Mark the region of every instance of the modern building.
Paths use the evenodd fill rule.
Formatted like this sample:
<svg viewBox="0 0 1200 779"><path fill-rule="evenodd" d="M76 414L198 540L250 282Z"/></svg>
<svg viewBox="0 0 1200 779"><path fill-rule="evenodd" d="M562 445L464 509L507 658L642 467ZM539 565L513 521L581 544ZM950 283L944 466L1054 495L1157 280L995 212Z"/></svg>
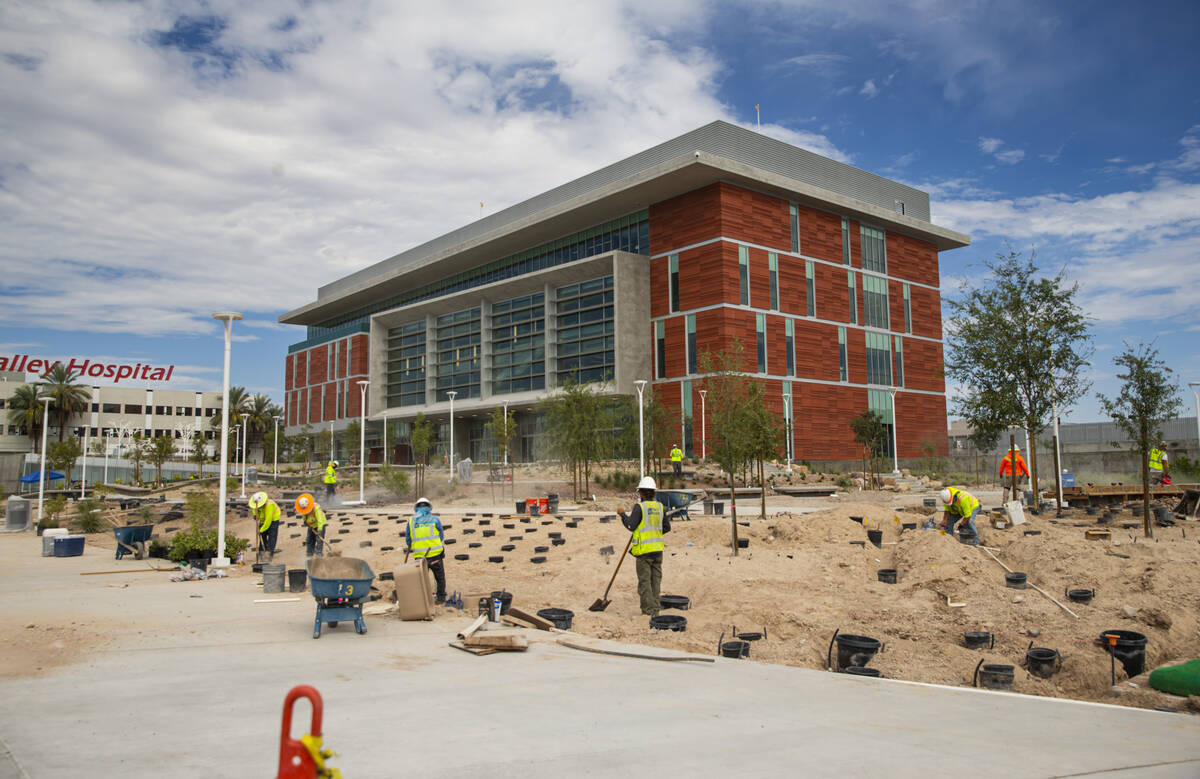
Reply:
<svg viewBox="0 0 1200 779"><path fill-rule="evenodd" d="M290 347L285 366L287 432L343 426L361 414L359 380L368 379L368 419L410 422L421 411L439 424L439 440L446 442L453 391L456 454L478 456L485 445L484 420L498 404L518 412L519 458L536 456L540 420L529 410L563 379L606 380L605 391L631 396L635 380L649 380L657 396L679 415L681 443L689 455L701 451L701 355L741 339L747 372L764 384L769 408L789 421L795 459L844 460L856 456L848 420L871 408L896 427L900 456L917 457L925 446L944 454L947 444L938 254L970 243L967 236L931 223L928 193L726 123L714 122L325 285L315 300L280 317L280 322L307 326L306 339Z"/></svg>

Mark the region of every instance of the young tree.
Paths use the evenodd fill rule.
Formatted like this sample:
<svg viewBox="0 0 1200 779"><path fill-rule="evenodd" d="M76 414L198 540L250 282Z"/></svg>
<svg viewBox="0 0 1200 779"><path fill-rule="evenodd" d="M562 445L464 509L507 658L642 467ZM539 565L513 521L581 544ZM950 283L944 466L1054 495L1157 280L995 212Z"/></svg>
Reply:
<svg viewBox="0 0 1200 779"><path fill-rule="evenodd" d="M509 457L509 449L516 430L516 423L513 413L507 413L504 407L498 406L493 409L488 425L490 433L497 446L498 454L501 463L509 462L509 483L512 484L512 463Z"/></svg>
<svg viewBox="0 0 1200 779"><path fill-rule="evenodd" d="M192 437L189 455L190 461L196 464L198 477L203 479L204 473L204 464L207 459L207 450L204 436L199 432L195 432Z"/></svg>
<svg viewBox="0 0 1200 779"><path fill-rule="evenodd" d="M47 447L47 459L50 469L64 471L67 486L71 485L71 476L74 465L82 454L81 443L77 437L73 436L63 441L49 443Z"/></svg>
<svg viewBox="0 0 1200 779"><path fill-rule="evenodd" d="M410 439L410 447L412 451L414 460L414 501L418 495L424 492L425 482L425 473L428 456L434 445L434 433L432 424L426 419L423 413L419 413L411 426Z"/></svg>
<svg viewBox="0 0 1200 779"><path fill-rule="evenodd" d="M676 434L671 414L654 391L653 387L646 388L643 412L643 426L646 449L645 455L650 471L661 477L663 470L663 458L668 454L672 436Z"/></svg>
<svg viewBox="0 0 1200 779"><path fill-rule="evenodd" d="M745 374L745 354L741 339L735 338L726 348L718 352L704 352L700 359L700 373L709 374L703 381L707 394L709 444L708 452L726 474L731 493L731 533L733 554L738 555L736 488L735 475L754 455L756 444L751 432L754 412L751 406L755 398L754 381Z"/></svg>
<svg viewBox="0 0 1200 779"><path fill-rule="evenodd" d="M161 489L162 483L162 466L176 454L176 445L172 435L160 435L146 442L146 459L156 468L156 483Z"/></svg>
<svg viewBox="0 0 1200 779"><path fill-rule="evenodd" d="M869 464L868 471L868 479L871 489L875 488L875 478L878 471L877 464L878 459L886 448L888 439L888 431L881 415L873 410L868 410L850 421L849 425L854 435L854 441L861 444L867 454Z"/></svg>
<svg viewBox="0 0 1200 779"><path fill-rule="evenodd" d="M1125 371L1116 375L1123 382L1120 393L1113 399L1098 394L1100 405L1110 417L1132 440L1132 446L1141 452L1143 496L1143 520L1145 537L1153 537L1149 508L1150 494L1148 467L1148 452L1162 440L1162 427L1165 422L1179 414L1182 404L1177 387L1171 378L1174 372L1158 359L1158 350L1144 344L1127 347L1114 361L1115 365Z"/></svg>
<svg viewBox="0 0 1200 779"><path fill-rule="evenodd" d="M351 462L358 460L361 439L360 438L362 429L359 420L351 420L343 431L339 435L343 450L350 454L348 458Z"/></svg>
<svg viewBox="0 0 1200 779"><path fill-rule="evenodd" d="M945 375L961 384L963 394L955 401L954 410L993 444L1002 431L1013 425L1025 428L1033 437L1046 427L1054 406L1069 407L1090 389L1083 372L1091 355L1089 319L1075 301L1078 285L1066 285L1064 270L1052 277L1042 276L1033 251L1027 259L1010 247L1007 253L997 254L995 261L985 264L993 276L980 288L963 287L959 298L947 300L951 315L947 323ZM1039 494L1036 450L1029 452L1033 494Z"/></svg>
<svg viewBox="0 0 1200 779"><path fill-rule="evenodd" d="M141 485L140 471L142 463L147 457L147 446L148 442L143 438L143 434L139 431L132 434L131 443L131 448L127 458L134 464L134 484Z"/></svg>
<svg viewBox="0 0 1200 779"><path fill-rule="evenodd" d="M598 434L601 424L604 408L599 396L600 384L596 383L581 384L569 378L538 404L546 417L549 444L552 452L571 464L573 480L573 495L576 500L581 492L587 493L590 480L590 465L595 460L600 449Z"/></svg>
<svg viewBox="0 0 1200 779"><path fill-rule="evenodd" d="M777 459L785 441L785 430L783 418L772 413L766 408L764 386L754 381L750 388L750 398L747 412L749 428L746 432L751 442L753 459L757 460L760 489L760 516L766 519L766 504L765 499L767 488L765 473L765 461Z"/></svg>
<svg viewBox="0 0 1200 779"><path fill-rule="evenodd" d="M42 393L54 398L50 406L50 414L58 423L58 437L60 442L64 440L66 429L71 417L86 410L91 397L91 392L89 388L76 382L77 376L59 363L52 367L43 377Z"/></svg>

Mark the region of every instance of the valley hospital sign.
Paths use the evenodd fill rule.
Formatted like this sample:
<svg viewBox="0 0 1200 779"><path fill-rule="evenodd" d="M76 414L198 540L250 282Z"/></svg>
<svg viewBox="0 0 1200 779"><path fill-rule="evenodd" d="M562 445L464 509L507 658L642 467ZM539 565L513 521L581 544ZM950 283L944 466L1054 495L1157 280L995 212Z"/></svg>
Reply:
<svg viewBox="0 0 1200 779"><path fill-rule="evenodd" d="M147 364L138 363L132 366L126 364L110 363L72 358L66 365L67 370L81 378L108 379L116 383L125 379L147 381L170 381L175 366L157 367ZM41 377L55 367L63 364L61 360L40 359L18 354L11 356L0 356L0 372L32 373Z"/></svg>

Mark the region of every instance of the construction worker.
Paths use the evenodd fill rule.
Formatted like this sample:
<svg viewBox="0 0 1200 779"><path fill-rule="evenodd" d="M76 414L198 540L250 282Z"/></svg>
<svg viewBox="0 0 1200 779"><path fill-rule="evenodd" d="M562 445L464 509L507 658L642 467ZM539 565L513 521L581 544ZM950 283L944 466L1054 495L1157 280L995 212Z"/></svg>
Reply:
<svg viewBox="0 0 1200 779"><path fill-rule="evenodd" d="M323 510L316 502L314 497L308 493L303 493L296 499L295 506L296 513L303 517L307 528L306 547L306 557L319 556L323 554L323 540L325 535L327 521Z"/></svg>
<svg viewBox="0 0 1200 779"><path fill-rule="evenodd" d="M965 541L967 534L962 532L964 528L969 530L971 538L967 543L978 545L979 537L975 522L975 517L981 509L981 505L978 499L961 489L950 487L942 490L940 496L943 507L943 515L942 528L954 535L956 526ZM954 517L958 518L956 522L951 522Z"/></svg>
<svg viewBox="0 0 1200 779"><path fill-rule="evenodd" d="M670 458L672 462L675 478L682 478L682 465L683 453L677 444L672 444L672 447L670 451Z"/></svg>
<svg viewBox="0 0 1200 779"><path fill-rule="evenodd" d="M663 553L664 548L663 534L670 531L670 522L665 513L663 505L656 500L656 484L653 478L645 477L639 482L637 490L639 499L627 516L623 509L617 509L623 524L632 533L631 554L635 557L641 610L643 614L654 616L659 612Z"/></svg>
<svg viewBox="0 0 1200 779"><path fill-rule="evenodd" d="M339 464L334 460L330 460L325 470L324 481L326 488L326 494L327 498L331 498L335 493L336 486L338 481L337 469Z"/></svg>
<svg viewBox="0 0 1200 779"><path fill-rule="evenodd" d="M266 552L271 559L275 551L281 514L280 508L276 502L268 498L267 493L259 491L250 498L249 505L255 519L258 523L259 546L261 550Z"/></svg>
<svg viewBox="0 0 1200 779"><path fill-rule="evenodd" d="M1007 488L1011 490L1014 486L1012 479L1016 478L1019 485L1031 475L1024 460L1020 453L1019 446L1014 446L1011 451L1007 451L1001 461L999 473ZM1015 452L1015 468L1012 458Z"/></svg>
<svg viewBox="0 0 1200 779"><path fill-rule="evenodd" d="M1150 450L1148 459L1149 481L1151 485L1162 485L1165 476L1169 475L1169 467L1165 441L1160 441L1158 445Z"/></svg>
<svg viewBox="0 0 1200 779"><path fill-rule="evenodd" d="M436 585L435 603L439 605L445 603L446 593L446 585L444 567L444 556L443 529L439 517L432 514L432 504L426 497L422 497L414 504L414 516L408 521L405 533L406 542L414 559L424 559L433 573Z"/></svg>

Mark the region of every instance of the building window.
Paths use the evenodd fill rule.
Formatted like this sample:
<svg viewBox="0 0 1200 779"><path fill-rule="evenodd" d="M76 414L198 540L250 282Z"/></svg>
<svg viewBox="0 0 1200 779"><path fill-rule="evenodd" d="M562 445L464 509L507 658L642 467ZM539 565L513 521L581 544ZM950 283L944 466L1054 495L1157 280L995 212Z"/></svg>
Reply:
<svg viewBox="0 0 1200 779"><path fill-rule="evenodd" d="M866 270L887 274L885 236L882 230L861 225L860 231L862 258L862 267Z"/></svg>
<svg viewBox="0 0 1200 779"><path fill-rule="evenodd" d="M794 321L788 318L785 322L785 340L786 362L787 376L795 376L794 327Z"/></svg>
<svg viewBox="0 0 1200 779"><path fill-rule="evenodd" d="M670 312L676 312L680 311L679 294L678 259L678 254L671 254L669 257L669 292Z"/></svg>
<svg viewBox="0 0 1200 779"><path fill-rule="evenodd" d="M137 404L124 404L124 414L142 414L142 406ZM115 404L105 404L105 413L109 412L111 406L112 408ZM116 411L116 407L111 410Z"/></svg>
<svg viewBox="0 0 1200 779"><path fill-rule="evenodd" d="M749 248L744 246L738 246L739 260L739 268L740 304L746 306L750 305L749 289Z"/></svg>
<svg viewBox="0 0 1200 779"><path fill-rule="evenodd" d="M911 334L912 330L911 300L910 295L910 285L906 282L903 286L904 320L906 333Z"/></svg>
<svg viewBox="0 0 1200 779"><path fill-rule="evenodd" d="M696 318L694 314L686 316L686 338L687 360L687 373L692 374L697 373L697 353L696 330Z"/></svg>
<svg viewBox="0 0 1200 779"><path fill-rule="evenodd" d="M681 446L686 457L694 457L693 436L693 425L692 382L684 379L681 383L681 395L682 437Z"/></svg>
<svg viewBox="0 0 1200 779"><path fill-rule="evenodd" d="M846 331L846 327L838 327L838 348L840 372L839 377L842 382L848 381L848 363L847 354Z"/></svg>
<svg viewBox="0 0 1200 779"><path fill-rule="evenodd" d="M815 278L814 262L810 260L806 262L806 287L807 315L810 317L816 317Z"/></svg>
<svg viewBox="0 0 1200 779"><path fill-rule="evenodd" d="M849 311L849 322L852 324L858 324L857 309L855 274L853 270L847 270L847 276Z"/></svg>
<svg viewBox="0 0 1200 779"><path fill-rule="evenodd" d="M894 339L896 387L904 387L904 367L902 337L897 335Z"/></svg>
<svg viewBox="0 0 1200 779"><path fill-rule="evenodd" d="M517 392L541 390L545 388L545 316L544 293L537 293L493 304L491 318L492 394L507 394Z"/></svg>
<svg viewBox="0 0 1200 779"><path fill-rule="evenodd" d="M851 251L850 232L849 219L845 217L841 218L842 245L843 263L848 266L851 265Z"/></svg>
<svg viewBox="0 0 1200 779"><path fill-rule="evenodd" d="M614 373L614 307L613 276L608 276L558 288L556 292L557 340L557 377L560 385L571 379L579 383L612 380Z"/></svg>
<svg viewBox="0 0 1200 779"><path fill-rule="evenodd" d="M789 203L790 221L791 243L791 251L798 254L800 250L800 243L798 207L795 203Z"/></svg>
<svg viewBox="0 0 1200 779"><path fill-rule="evenodd" d="M656 346L656 358L657 378L661 379L665 378L666 372L665 339L665 324L662 320L655 323L656 329L655 348Z"/></svg>
<svg viewBox="0 0 1200 779"><path fill-rule="evenodd" d="M481 373L480 365L481 333L481 308L475 307L436 317L436 347L437 351L436 384L436 401L446 400L445 392L453 390L457 392L459 398L480 397Z"/></svg>
<svg viewBox="0 0 1200 779"><path fill-rule="evenodd" d="M890 328L888 301L888 283L885 278L863 275L864 307L864 325L885 330Z"/></svg>
<svg viewBox="0 0 1200 779"><path fill-rule="evenodd" d="M868 410L876 412L880 416L887 431L886 439L880 455L887 457L892 457L892 445L893 441L892 432L894 421L892 393L884 390L868 390Z"/></svg>
<svg viewBox="0 0 1200 779"><path fill-rule="evenodd" d="M426 325L424 319L388 329L387 378L387 406L407 406L424 405L426 401Z"/></svg>
<svg viewBox="0 0 1200 779"><path fill-rule="evenodd" d="M337 358L337 351L339 342L333 341L327 346L327 381L335 379L335 365Z"/></svg>
<svg viewBox="0 0 1200 779"><path fill-rule="evenodd" d="M757 373L767 373L767 368L765 315L761 314L756 314Z"/></svg>
<svg viewBox="0 0 1200 779"><path fill-rule="evenodd" d="M868 384L885 385L892 385L892 380L890 340L890 336L884 333L865 332Z"/></svg>
<svg viewBox="0 0 1200 779"><path fill-rule="evenodd" d="M778 258L776 253L770 251L768 258L770 285L770 309L779 311L779 285Z"/></svg>

